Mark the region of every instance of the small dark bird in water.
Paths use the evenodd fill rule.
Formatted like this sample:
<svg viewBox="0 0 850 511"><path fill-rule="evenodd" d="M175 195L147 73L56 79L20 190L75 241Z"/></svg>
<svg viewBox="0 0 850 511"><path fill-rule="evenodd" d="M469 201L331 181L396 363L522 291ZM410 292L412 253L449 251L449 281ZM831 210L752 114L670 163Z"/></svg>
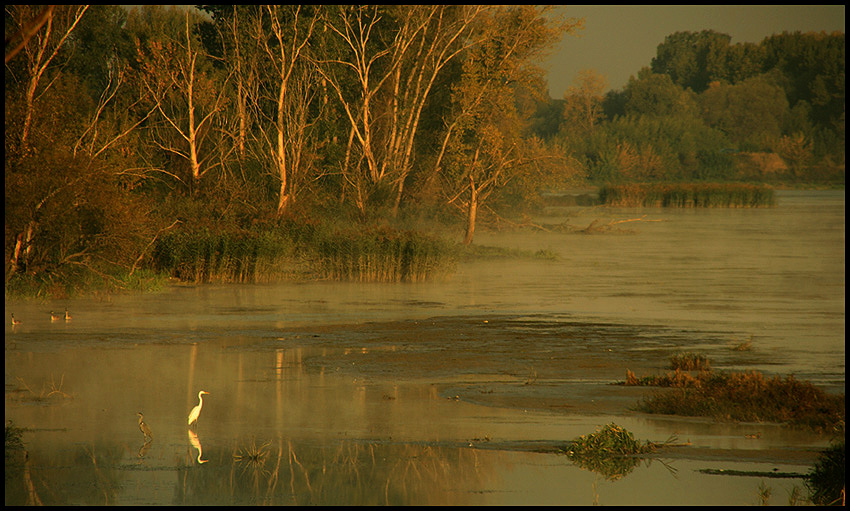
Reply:
<svg viewBox="0 0 850 511"><path fill-rule="evenodd" d="M14 314L12 312L11 317L11 324L12 326L16 326L21 324L21 321L15 318Z"/></svg>
<svg viewBox="0 0 850 511"><path fill-rule="evenodd" d="M64 319L66 322L71 320L72 318L67 308L65 308Z"/></svg>
<svg viewBox="0 0 850 511"><path fill-rule="evenodd" d="M61 320L65 317L59 314L56 314L52 311L50 311L50 317L52 322L60 321Z"/></svg>
<svg viewBox="0 0 850 511"><path fill-rule="evenodd" d="M146 441L148 438L152 439L152 433L150 429L143 419L143 414L140 412L138 412L139 420L139 425L140 431L144 434Z"/></svg>

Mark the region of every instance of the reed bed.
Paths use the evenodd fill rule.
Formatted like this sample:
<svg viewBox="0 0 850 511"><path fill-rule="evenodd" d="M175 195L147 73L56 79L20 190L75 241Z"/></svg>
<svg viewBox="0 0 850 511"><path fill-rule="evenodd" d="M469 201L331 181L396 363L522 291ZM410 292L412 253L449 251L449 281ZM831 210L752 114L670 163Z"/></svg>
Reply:
<svg viewBox="0 0 850 511"><path fill-rule="evenodd" d="M447 273L454 269L458 251L456 244L411 231L400 231L388 228L343 231L303 225L254 232L214 233L207 231L173 233L160 239L153 252L152 263L155 270L169 273L172 277L191 282L265 282L306 275L321 279L369 282L421 281Z"/></svg>
<svg viewBox="0 0 850 511"><path fill-rule="evenodd" d="M617 207L638 207L709 208L713 207L730 208L745 208L774 206L775 202L773 190L763 185L727 183L680 183L674 184L652 183L633 183L631 184L612 185L600 188L599 199L601 204Z"/></svg>
<svg viewBox="0 0 850 511"><path fill-rule="evenodd" d="M295 252L295 246L286 236L272 231L254 232L230 232L212 233L208 231L198 232L176 232L163 237L159 240L153 251L152 264L155 270L170 273L172 277L191 282L255 282L267 280L285 273L288 266L280 263L291 261Z"/></svg>
<svg viewBox="0 0 850 511"><path fill-rule="evenodd" d="M412 231L398 231L384 228L362 231L335 232L329 235L323 235L313 243L316 253L314 263L318 277L334 280L371 282L418 282L445 275L454 269L458 250L455 244L433 237Z"/></svg>

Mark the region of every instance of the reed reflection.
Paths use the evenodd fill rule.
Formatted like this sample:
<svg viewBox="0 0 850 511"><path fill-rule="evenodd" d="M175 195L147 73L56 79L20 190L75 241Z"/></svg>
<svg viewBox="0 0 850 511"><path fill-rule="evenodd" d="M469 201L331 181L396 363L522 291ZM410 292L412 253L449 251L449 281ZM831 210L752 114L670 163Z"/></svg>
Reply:
<svg viewBox="0 0 850 511"><path fill-rule="evenodd" d="M230 465L232 470L226 472L188 471L182 474L184 483L180 502L186 505L228 502L234 505L427 505L464 504L466 497L455 492L446 492L445 488L483 488L498 486L497 475L480 462L474 449L406 444L390 445L380 442L343 441L333 446L297 442L280 436L275 441L241 440L229 449L213 449L208 455L213 464ZM488 457L499 463L500 455L489 451ZM471 496L468 503L476 500Z"/></svg>

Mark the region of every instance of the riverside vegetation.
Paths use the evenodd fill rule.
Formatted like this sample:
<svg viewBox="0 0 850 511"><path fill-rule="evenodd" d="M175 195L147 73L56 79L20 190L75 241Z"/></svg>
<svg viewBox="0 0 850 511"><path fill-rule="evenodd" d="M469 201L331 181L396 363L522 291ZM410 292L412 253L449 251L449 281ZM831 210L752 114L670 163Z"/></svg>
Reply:
<svg viewBox="0 0 850 511"><path fill-rule="evenodd" d="M558 452L567 456L573 463L582 468L599 474L611 481L615 481L631 473L643 459L666 447L688 445L676 443L676 438L672 437L661 443L637 440L632 433L615 423L609 423L599 428L593 433L581 436L571 441ZM842 439L821 452L815 465L805 476L805 485L810 491L809 501L816 505L844 505L846 488L845 475L845 443ZM798 474L725 471L707 470L706 473L733 475L757 475L763 477L798 477ZM766 506L770 496L770 488L762 484L760 494L762 504ZM802 503L796 487L794 492L789 497L789 505L796 505Z"/></svg>
<svg viewBox="0 0 850 511"><path fill-rule="evenodd" d="M183 6L11 5L6 7L5 214L5 294L61 297L78 293L159 288L169 280L248 282L297 277L367 280L419 280L451 271L454 258L468 256L456 245L472 246L477 225L530 214L545 206L544 191L601 186L604 205L683 207L760 207L772 204L771 186L844 186L844 33L782 33L753 44L732 43L730 36L712 31L672 33L659 44L657 54L621 89L606 92L605 77L586 69L560 98L552 99L538 59L560 39L583 31L583 21L536 6L439 5L341 6L207 5L200 10Z"/></svg>
<svg viewBox="0 0 850 511"><path fill-rule="evenodd" d="M712 417L724 420L786 423L792 426L810 428L817 431L843 435L845 430L845 396L829 394L809 382L797 380L793 375L768 377L757 371L734 372L712 370L708 359L701 355L686 353L674 355L671 361L672 371L662 375L652 375L639 378L629 370L623 385L661 387L666 389L642 400L636 405L636 409L648 413Z"/></svg>
<svg viewBox="0 0 850 511"><path fill-rule="evenodd" d="M599 199L602 204L621 207L671 207L676 208L699 207L763 207L775 205L773 190L764 185L721 183L690 183L670 184L654 183L650 184L640 183L605 186L599 192Z"/></svg>

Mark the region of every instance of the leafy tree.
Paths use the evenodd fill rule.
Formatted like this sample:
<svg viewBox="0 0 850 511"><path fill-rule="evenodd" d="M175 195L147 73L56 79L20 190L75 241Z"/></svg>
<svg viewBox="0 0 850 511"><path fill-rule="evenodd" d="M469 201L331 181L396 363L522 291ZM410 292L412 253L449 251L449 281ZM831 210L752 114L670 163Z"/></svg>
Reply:
<svg viewBox="0 0 850 511"><path fill-rule="evenodd" d="M564 94L564 124L571 132L582 133L588 133L592 131L602 118L603 112L602 106L604 97L603 92L607 86L607 79L602 75L591 69L581 70L575 81L575 85L570 87Z"/></svg>
<svg viewBox="0 0 850 511"><path fill-rule="evenodd" d="M541 51L553 43L563 30L570 30L577 26L568 24L561 29L544 16L545 12L533 6L493 9L478 27L480 42L465 55L461 78L453 88L452 101L454 109L447 129L442 153L447 154L443 176L450 203L458 204L465 210L467 222L464 243L469 245L473 240L478 210L494 192L519 174L533 169L527 144L523 137L527 121L518 112L516 100L516 91L520 84L528 83L541 71L531 63ZM436 169L442 164L438 159Z"/></svg>
<svg viewBox="0 0 850 511"><path fill-rule="evenodd" d="M799 101L806 101L811 107L811 119L818 125L835 128L843 112L845 100L845 35L841 33L828 34L824 32L818 33L784 32L765 39L762 43L765 52L764 63L764 70L777 69L786 77L785 88L788 102L791 107L796 106Z"/></svg>
<svg viewBox="0 0 850 511"><path fill-rule="evenodd" d="M689 88L698 93L706 90L711 82L726 76L726 54L732 38L728 35L711 30L704 30L699 32L677 32L666 37L664 41L658 47L656 56L651 61L652 72L660 74L668 74L675 83L683 88Z"/></svg>
<svg viewBox="0 0 850 511"><path fill-rule="evenodd" d="M680 115L693 115L697 112L695 96L692 92L684 90L673 82L669 75L653 73L647 68L643 68L636 79L633 75L623 90L624 113L634 115L675 116Z"/></svg>
<svg viewBox="0 0 850 511"><path fill-rule="evenodd" d="M132 42L124 28L128 15L128 10L121 5L90 5L69 39L69 54L65 71L77 75L87 88L86 93L92 97L98 97L116 81L124 66L124 61L132 52Z"/></svg>
<svg viewBox="0 0 850 511"><path fill-rule="evenodd" d="M7 277L18 274L36 275L43 280L60 285L69 274L123 270L132 268L153 228L155 219L150 213L151 206L130 193L129 180L115 160L74 149L78 138L87 128L87 121L94 107L92 99L78 92L86 89L73 74L53 77L50 93L42 96L30 120L31 128L26 152L6 153L5 190ZM9 141L15 139L24 120L25 101L19 100L7 104L6 127L6 147L16 147Z"/></svg>
<svg viewBox="0 0 850 511"><path fill-rule="evenodd" d="M766 77L758 76L734 85L715 83L700 96L700 102L702 117L709 126L718 128L743 147L765 147L765 143L780 136L783 122L789 111L788 104L783 90L769 81Z"/></svg>
<svg viewBox="0 0 850 511"><path fill-rule="evenodd" d="M725 64L722 72L711 78L714 80L723 80L730 83L736 83L760 74L764 68L765 64L766 52L764 46L760 44L746 42L729 46L725 52Z"/></svg>

